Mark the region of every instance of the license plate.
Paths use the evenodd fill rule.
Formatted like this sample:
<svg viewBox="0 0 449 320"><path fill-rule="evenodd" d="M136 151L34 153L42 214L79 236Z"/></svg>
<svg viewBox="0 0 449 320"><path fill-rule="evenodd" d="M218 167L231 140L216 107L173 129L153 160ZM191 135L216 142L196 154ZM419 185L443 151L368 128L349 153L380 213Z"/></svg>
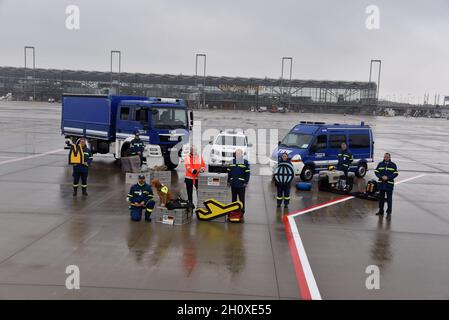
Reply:
<svg viewBox="0 0 449 320"><path fill-rule="evenodd" d="M169 141L177 141L178 139L178 137L176 136L170 136L169 139Z"/></svg>

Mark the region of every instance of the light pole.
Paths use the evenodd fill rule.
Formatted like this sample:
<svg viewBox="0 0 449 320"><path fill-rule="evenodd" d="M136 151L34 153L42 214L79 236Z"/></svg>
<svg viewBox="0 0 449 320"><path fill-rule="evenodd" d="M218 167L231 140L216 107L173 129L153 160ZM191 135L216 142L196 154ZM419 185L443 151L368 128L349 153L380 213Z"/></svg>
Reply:
<svg viewBox="0 0 449 320"><path fill-rule="evenodd" d="M371 60L370 65L370 71L369 78L369 82L371 82L372 70L373 61L375 63L379 63L378 75L377 88L377 93L376 97L377 101L379 97L380 86L381 68L382 62L381 60Z"/></svg>
<svg viewBox="0 0 449 320"><path fill-rule="evenodd" d="M121 66L121 51L117 50L111 50L110 57L110 77L111 89L113 85L113 56L114 54L118 54L118 93L116 94L120 95L120 84Z"/></svg>
<svg viewBox="0 0 449 320"><path fill-rule="evenodd" d="M26 87L28 83L27 72L27 50L30 49L32 50L33 60L33 101L35 101L36 90L35 85L35 47L33 46L25 46L24 49L24 67L25 79L25 83L24 94L26 94Z"/></svg>
<svg viewBox="0 0 449 320"><path fill-rule="evenodd" d="M288 96L288 108L290 108L290 99L291 87L292 69L292 64L293 58L291 57L282 57L281 76L281 97L282 97L284 73L284 61L289 59L290 63L289 79Z"/></svg>
<svg viewBox="0 0 449 320"><path fill-rule="evenodd" d="M203 57L204 58L203 73L203 109L205 106L205 94L206 76L206 54L196 54L195 69L195 76L196 82L197 84L198 68L198 59L199 57Z"/></svg>

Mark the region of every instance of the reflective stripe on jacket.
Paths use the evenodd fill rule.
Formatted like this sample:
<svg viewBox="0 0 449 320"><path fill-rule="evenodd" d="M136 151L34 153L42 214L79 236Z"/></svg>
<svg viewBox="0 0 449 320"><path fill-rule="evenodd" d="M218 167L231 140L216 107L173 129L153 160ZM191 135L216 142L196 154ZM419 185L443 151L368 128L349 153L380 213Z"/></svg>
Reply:
<svg viewBox="0 0 449 320"><path fill-rule="evenodd" d="M197 178L201 169L205 170L205 165L204 160L202 156L198 155L194 157L193 155L189 155L184 158L185 170L185 177L189 179L193 179L194 183ZM192 172L195 170L195 173Z"/></svg>
<svg viewBox="0 0 449 320"><path fill-rule="evenodd" d="M250 177L250 167L249 162L245 159L238 161L235 158L231 164L230 163L227 169L228 173L228 183L230 183L231 187L237 188L241 188L248 184Z"/></svg>
<svg viewBox="0 0 449 320"><path fill-rule="evenodd" d="M339 154L338 155L338 159L337 170L346 171L348 171L351 164L353 160L353 156L351 152L347 149L345 150L340 150Z"/></svg>
<svg viewBox="0 0 449 320"><path fill-rule="evenodd" d="M386 163L384 160L377 165L375 172L376 177L378 177L378 188L381 190L391 191L394 187L394 180L398 175L398 170L396 164L390 161L391 162ZM382 178L383 176L387 176L387 180L383 182Z"/></svg>

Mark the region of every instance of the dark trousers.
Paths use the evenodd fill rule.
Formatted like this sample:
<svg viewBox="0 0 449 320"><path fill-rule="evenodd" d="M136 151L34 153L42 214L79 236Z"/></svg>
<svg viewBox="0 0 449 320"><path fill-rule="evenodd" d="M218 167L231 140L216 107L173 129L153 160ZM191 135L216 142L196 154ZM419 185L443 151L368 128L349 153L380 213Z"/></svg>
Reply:
<svg viewBox="0 0 449 320"><path fill-rule="evenodd" d="M385 195L387 199L387 214L391 214L392 212L392 198L393 192L392 190L388 191L384 190L380 190L379 193L379 212L381 213L385 212L384 211Z"/></svg>
<svg viewBox="0 0 449 320"><path fill-rule="evenodd" d="M234 187L231 187L232 198L232 202L238 201L237 200L237 199L242 202L243 206L242 212L245 212L245 188L243 187L238 188Z"/></svg>
<svg viewBox="0 0 449 320"><path fill-rule="evenodd" d="M82 189L86 189L87 187L87 181L88 173L86 172L81 173L79 172L73 172L73 186L76 190L80 185L79 182L81 179L81 185Z"/></svg>
<svg viewBox="0 0 449 320"><path fill-rule="evenodd" d="M147 221L150 217L152 212L155 205L155 201L154 200L150 200L146 203L145 207L139 207L133 206L131 203L130 210L131 220L136 221L140 221L142 216L142 210L145 210L145 218Z"/></svg>
<svg viewBox="0 0 449 320"><path fill-rule="evenodd" d="M187 191L188 199L189 203L193 203L193 188L194 184L193 183L193 179L191 179L185 178L185 183ZM195 179L195 184L196 192L198 192L198 179Z"/></svg>
<svg viewBox="0 0 449 320"><path fill-rule="evenodd" d="M280 205L281 205L284 200L284 205L288 205L290 201L290 195L291 185L289 184L278 184L277 186L276 184L277 192L277 204Z"/></svg>

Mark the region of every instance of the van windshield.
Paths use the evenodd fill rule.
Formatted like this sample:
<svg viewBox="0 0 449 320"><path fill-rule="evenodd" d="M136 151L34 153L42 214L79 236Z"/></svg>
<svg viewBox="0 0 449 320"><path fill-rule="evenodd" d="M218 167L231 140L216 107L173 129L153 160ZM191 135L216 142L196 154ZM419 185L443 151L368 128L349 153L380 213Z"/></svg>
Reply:
<svg viewBox="0 0 449 320"><path fill-rule="evenodd" d="M280 145L282 147L288 147L302 149L307 149L309 146L312 139L312 135L297 133L289 132L284 138L281 142Z"/></svg>

